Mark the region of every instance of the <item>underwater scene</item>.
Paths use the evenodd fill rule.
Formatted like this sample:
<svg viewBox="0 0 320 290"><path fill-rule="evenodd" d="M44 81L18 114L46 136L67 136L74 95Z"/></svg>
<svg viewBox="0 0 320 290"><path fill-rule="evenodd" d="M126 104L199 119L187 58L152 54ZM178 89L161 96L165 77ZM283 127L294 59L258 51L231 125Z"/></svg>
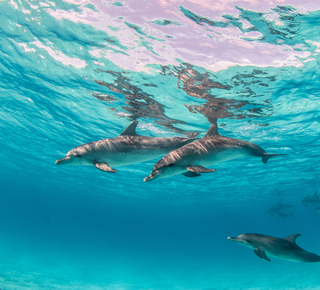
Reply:
<svg viewBox="0 0 320 290"><path fill-rule="evenodd" d="M320 2L316 0L122 0L116 1L94 0L0 0L0 136L1 140L0 211L0 289L134 289L176 290L195 289L320 289L320 124Z"/></svg>

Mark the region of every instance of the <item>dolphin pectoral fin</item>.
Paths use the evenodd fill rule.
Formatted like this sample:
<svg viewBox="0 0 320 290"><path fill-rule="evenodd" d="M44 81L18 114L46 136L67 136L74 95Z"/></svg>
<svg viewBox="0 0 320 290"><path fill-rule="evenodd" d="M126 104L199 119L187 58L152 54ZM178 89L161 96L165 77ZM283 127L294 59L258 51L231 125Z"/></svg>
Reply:
<svg viewBox="0 0 320 290"><path fill-rule="evenodd" d="M102 171L113 173L119 172L118 171L110 167L107 163L101 162L93 162L93 165L97 168Z"/></svg>
<svg viewBox="0 0 320 290"><path fill-rule="evenodd" d="M195 172L188 171L181 174L184 175L186 177L197 177L202 175Z"/></svg>
<svg viewBox="0 0 320 290"><path fill-rule="evenodd" d="M188 170L192 172L199 173L208 173L216 171L216 169L209 169L202 166L188 166L187 169Z"/></svg>
<svg viewBox="0 0 320 290"><path fill-rule="evenodd" d="M254 250L255 254L259 257L268 261L271 261L267 256L265 252L258 248Z"/></svg>

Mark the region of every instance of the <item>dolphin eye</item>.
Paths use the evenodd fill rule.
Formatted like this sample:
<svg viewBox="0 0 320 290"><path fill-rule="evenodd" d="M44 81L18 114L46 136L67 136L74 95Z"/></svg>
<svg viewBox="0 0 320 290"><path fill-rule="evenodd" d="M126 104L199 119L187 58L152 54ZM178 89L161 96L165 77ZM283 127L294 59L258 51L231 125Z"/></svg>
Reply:
<svg viewBox="0 0 320 290"><path fill-rule="evenodd" d="M75 156L79 158L81 158L81 154L76 154Z"/></svg>

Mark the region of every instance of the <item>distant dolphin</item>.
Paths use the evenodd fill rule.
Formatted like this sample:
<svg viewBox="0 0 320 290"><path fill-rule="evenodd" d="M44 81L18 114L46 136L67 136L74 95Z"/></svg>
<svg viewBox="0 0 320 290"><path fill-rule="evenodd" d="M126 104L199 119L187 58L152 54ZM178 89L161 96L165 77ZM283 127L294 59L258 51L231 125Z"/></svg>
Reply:
<svg viewBox="0 0 320 290"><path fill-rule="evenodd" d="M316 191L313 195L307 196L302 199L301 201L302 205L303 203L306 207L308 203L309 204L316 206L315 205L320 203L320 198L317 193Z"/></svg>
<svg viewBox="0 0 320 290"><path fill-rule="evenodd" d="M281 199L279 202L279 203L269 208L267 212L269 214L277 214L282 211L293 207L294 206L290 206L292 205L282 203Z"/></svg>
<svg viewBox="0 0 320 290"><path fill-rule="evenodd" d="M297 237L301 236L301 234L295 234L290 236L283 239L265 235L250 233L252 234L242 234L237 237L228 237L229 240L234 241L250 248L254 249L255 254L259 257L268 261L270 261L266 254L268 254L277 258L297 262L320 262L320 256L313 253L307 251L298 246L295 241Z"/></svg>
<svg viewBox="0 0 320 290"><path fill-rule="evenodd" d="M184 146L168 154L158 161L154 166L151 174L144 179L145 182L160 178L176 175L180 173L187 177L196 177L200 175L199 173L207 173L215 171L215 169L210 169L204 167L211 166L221 162L241 157L250 156L262 157L263 163L267 163L268 159L277 155L285 155L283 154L268 154L260 147L256 144L236 139L221 136L218 132L216 120L203 138L192 143Z"/></svg>
<svg viewBox="0 0 320 290"><path fill-rule="evenodd" d="M278 215L278 219L288 217L295 217L293 213L293 210L290 214L281 212L277 212L276 214Z"/></svg>
<svg viewBox="0 0 320 290"><path fill-rule="evenodd" d="M119 172L112 167L118 167L150 160L165 154L195 140L195 138L188 138L174 137L170 138L166 137L149 137L137 135L135 130L138 123L137 121L133 121L120 135L119 137L101 140L88 143L79 146L69 151L64 158L56 161L56 164L61 165L65 164L78 165L93 165L100 170L113 173Z"/></svg>

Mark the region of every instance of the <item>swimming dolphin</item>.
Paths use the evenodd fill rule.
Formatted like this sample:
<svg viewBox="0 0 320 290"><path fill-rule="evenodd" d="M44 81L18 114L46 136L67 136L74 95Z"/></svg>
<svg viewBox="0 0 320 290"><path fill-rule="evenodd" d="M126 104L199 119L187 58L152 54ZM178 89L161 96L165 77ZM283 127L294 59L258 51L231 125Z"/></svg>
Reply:
<svg viewBox="0 0 320 290"><path fill-rule="evenodd" d="M269 208L267 212L269 214L277 214L282 211L286 209L292 208L293 206L288 204L284 204L280 199L279 203Z"/></svg>
<svg viewBox="0 0 320 290"><path fill-rule="evenodd" d="M113 173L118 172L118 171L112 167L118 167L141 162L150 160L165 154L195 140L195 138L167 137L149 137L137 135L136 131L137 121L133 121L118 137L91 142L79 146L69 151L64 158L56 161L55 163L59 165L67 164L78 165L93 165L100 170Z"/></svg>
<svg viewBox="0 0 320 290"><path fill-rule="evenodd" d="M270 236L252 233L248 234L242 234L236 237L228 237L229 240L234 241L250 248L254 249L255 254L259 257L268 261L270 261L266 254L268 254L277 258L297 262L320 262L320 256L313 253L307 251L298 246L295 241L297 237L301 236L301 234L295 234L282 239Z"/></svg>
<svg viewBox="0 0 320 290"><path fill-rule="evenodd" d="M144 179L145 182L160 178L172 176L180 173L187 177L196 177L200 175L200 173L207 173L215 171L215 169L209 169L205 166L211 166L221 162L233 159L240 157L251 156L261 157L264 164L267 163L268 159L274 156L284 154L268 154L260 147L256 144L236 139L221 136L218 131L216 120L214 120L212 125L203 138L192 143L183 146L168 154L158 161L154 166L151 174Z"/></svg>
<svg viewBox="0 0 320 290"><path fill-rule="evenodd" d="M290 214L281 212L277 212L276 214L278 215L278 219L288 217L295 217L293 213L293 210Z"/></svg>
<svg viewBox="0 0 320 290"><path fill-rule="evenodd" d="M307 206L307 204L315 205L320 203L320 198L317 193L316 191L314 194L314 195L307 196L302 199L301 202L303 204L306 206Z"/></svg>

